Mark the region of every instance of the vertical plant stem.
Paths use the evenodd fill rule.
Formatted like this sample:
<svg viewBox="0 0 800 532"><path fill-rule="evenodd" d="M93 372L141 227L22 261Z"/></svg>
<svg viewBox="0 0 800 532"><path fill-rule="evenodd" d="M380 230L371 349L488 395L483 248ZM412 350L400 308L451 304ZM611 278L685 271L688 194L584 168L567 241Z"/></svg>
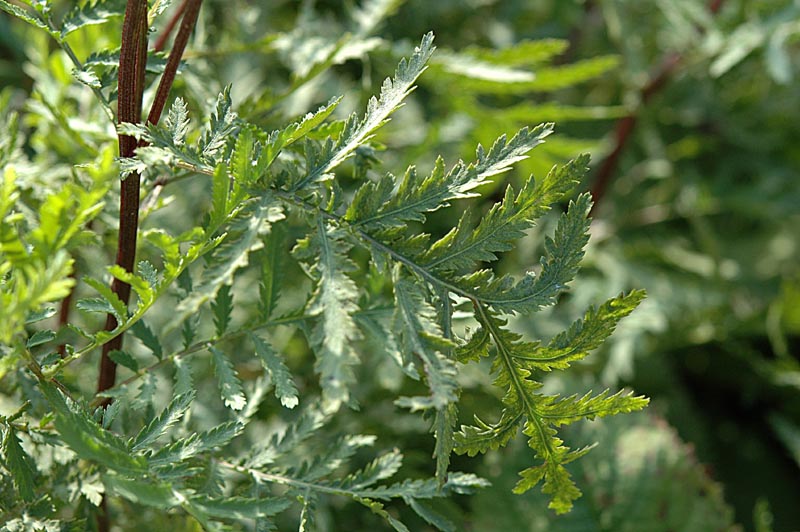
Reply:
<svg viewBox="0 0 800 532"><path fill-rule="evenodd" d="M147 46L147 0L128 0L123 22L118 79L118 122L128 122L137 123L141 121L142 103ZM121 182L118 241L116 263L128 271L132 271L135 257L138 221L140 176L134 173ZM109 354L112 350L120 349L122 345L122 334L103 346L96 391L100 392L113 387L116 379L116 364L110 359ZM107 500L104 494L96 520L98 532L109 532L111 525ZM133 137L120 135L118 140L120 157L133 157L137 142ZM129 301L130 285L115 279L112 283L112 290L125 304ZM113 330L117 325L117 319L109 313L106 321L105 330ZM102 406L106 407L111 401L105 398Z"/></svg>
<svg viewBox="0 0 800 532"><path fill-rule="evenodd" d="M137 123L141 120L142 98L147 47L147 8L145 0L132 0L128 2L123 30L123 45L120 56L119 83L119 122ZM119 238L116 264L132 273L134 266L138 225L140 190L140 175L131 173L122 183L120 203L120 215ZM202 0L188 0L179 31L157 90L155 99L147 119L150 124L157 124L163 111L182 56L197 20ZM119 335L104 345L98 381L97 391L101 392L114 386L116 375L116 364L107 356L110 352L121 348L123 335ZM125 135L119 135L120 157L132 157L138 144L135 138ZM130 285L115 279L112 284L112 289L124 303L128 303L130 296ZM117 325L116 317L108 314L105 330L113 330ZM110 404L110 399L106 399L102 406ZM128 13L133 13L130 22Z"/></svg>
<svg viewBox="0 0 800 532"><path fill-rule="evenodd" d="M123 23L119 68L118 89L118 122L137 123L141 121L142 103L147 45L147 0L128 0ZM116 264L131 272L134 266L138 225L140 175L131 173L121 184L119 223L119 231ZM101 392L113 386L116 378L116 365L108 356L109 352L122 348L122 334L103 346L97 385L97 391ZM136 139L126 135L119 135L119 144L120 157L133 157L137 144ZM130 285L115 279L112 283L112 291L124 302L128 302L130 295ZM117 325L117 319L110 313L107 318L105 330L113 330ZM111 402L107 400L104 406Z"/></svg>
<svg viewBox="0 0 800 532"><path fill-rule="evenodd" d="M118 122L137 123L141 121L147 51L147 0L128 0L123 24L118 83ZM134 269L138 227L140 192L140 175L135 172L122 181L120 201L119 232L116 263L130 273ZM148 122L154 124L159 121L186 45L196 22L202 0L187 0L180 11L183 15L181 25L158 88L155 100L148 116ZM123 336L120 334L103 346L97 385L98 393L113 387L116 380L116 364L109 357L110 351L121 349ZM138 144L134 137L119 134L119 147L120 157L133 157ZM99 532L108 532L110 528L107 502L104 496L97 518L97 524ZM115 279L112 283L112 290L126 305L130 298L131 285ZM118 324L115 317L109 313L104 330L114 330ZM107 397L101 404L104 408L111 402Z"/></svg>

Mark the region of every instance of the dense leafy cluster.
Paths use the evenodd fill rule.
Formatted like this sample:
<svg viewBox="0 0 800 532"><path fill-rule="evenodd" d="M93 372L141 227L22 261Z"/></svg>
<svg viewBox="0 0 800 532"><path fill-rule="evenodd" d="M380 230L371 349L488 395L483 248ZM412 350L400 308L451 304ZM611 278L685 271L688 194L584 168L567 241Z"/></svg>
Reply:
<svg viewBox="0 0 800 532"><path fill-rule="evenodd" d="M429 499L472 492L487 483L473 474L450 471L451 453L474 455L505 446L522 430L533 453L514 490L520 494L541 483L555 512L567 512L581 493L565 465L586 454L592 446L571 450L558 435L563 424L642 409L648 400L623 391L562 395L544 392L541 375L566 369L598 347L645 296L638 290L596 306L548 342L528 341L511 329L510 317L527 316L554 305L576 275L588 240L590 196L575 195L545 243L540 265L518 278L490 268L555 204L566 200L587 170L588 156L580 156L506 192L477 222L469 209L439 237L423 231L430 214L479 195L479 189L524 159L554 131L551 123L525 129L476 150L474 160L449 165L439 157L428 172L413 166L398 174L376 172L376 132L402 104L435 52L430 32L367 103L365 111L336 119L340 97L273 131L238 115L228 87L220 92L203 126L197 127L186 99L176 98L162 125L120 124L116 132L141 141L135 157L113 161L114 131L100 131L83 146L85 158L69 160L61 190L35 194L35 178L18 170L50 161L30 160L21 148L16 117L6 97L3 103L3 183L0 195L0 372L13 412L3 417L2 506L6 527L55 527L58 515L74 527L91 518L104 495L160 511L179 508L210 530L229 520L255 519L259 530L271 530L279 513L298 508L301 530L310 529L324 496L343 496L364 505L399 531L408 528L386 504L401 499L423 520L445 531L456 526L429 505ZM401 469L403 455L395 448L368 460L363 449L375 444L376 437L334 427L342 410L359 409L359 367L386 358L419 387L395 399L395 406L426 415L434 435L435 478L387 481ZM94 224L104 225L115 177L142 174L146 192L141 257L136 271L75 262L79 246L104 244ZM90 2L55 24L46 2L33 2L29 10L2 1L0 7L44 30L74 57L66 36L120 14L115 2ZM102 394L87 397L78 374L99 346L125 333L138 339L136 347L109 354L130 376ZM490 372L500 397L492 422L476 417L472 425L459 426L458 405L464 391L460 373L474 363ZM115 58L109 51L75 64L74 77L90 87L96 119L113 110ZM169 203L158 195L163 187L187 187L189 178L208 183L198 200L204 215L172 226L153 222ZM301 331L312 354L317 383L296 375L296 364L282 352L286 327ZM301 410L278 426L264 427L257 412L271 390L284 408ZM354 14L361 41L395 3L369 2ZM211 409L207 381L198 381L195 354L208 354L223 408ZM53 321L56 304L76 292L80 317L60 326ZM136 297L130 308L108 286L109 277L130 284ZM331 49L319 68L335 62L352 42ZM96 319L110 313L117 321L112 331L98 330ZM287 271L303 271L303 285L287 287ZM447 55L442 64L453 70L458 59ZM52 109L38 118L67 116ZM66 135L81 138L66 122ZM378 335L378 351L367 347ZM313 76L316 66L298 76Z"/></svg>

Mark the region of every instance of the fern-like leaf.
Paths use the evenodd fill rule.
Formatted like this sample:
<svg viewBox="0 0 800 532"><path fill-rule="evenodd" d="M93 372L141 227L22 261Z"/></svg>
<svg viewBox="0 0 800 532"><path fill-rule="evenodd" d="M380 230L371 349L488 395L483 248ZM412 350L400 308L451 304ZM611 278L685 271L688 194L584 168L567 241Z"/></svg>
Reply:
<svg viewBox="0 0 800 532"><path fill-rule="evenodd" d="M176 312L175 322L180 321L195 313L202 304L215 296L223 284L232 284L234 272L248 264L250 252L261 247L262 242L259 236L269 231L270 225L284 218L282 210L270 195L263 195L259 198L248 200L243 205L232 223L223 243L212 253L209 263L198 284L187 298L183 299Z"/></svg>
<svg viewBox="0 0 800 532"><path fill-rule="evenodd" d="M440 240L433 244L419 260L425 267L437 270L464 270L472 268L476 262L485 262L497 260L495 253L511 250L514 242L524 236L524 230L528 228L577 183L586 172L589 159L587 154L561 167L554 168L543 180L537 182L531 177L516 196L512 187L507 187L504 199L491 208L474 231L467 230L464 216L457 226Z"/></svg>
<svg viewBox="0 0 800 532"><path fill-rule="evenodd" d="M376 183L366 183L357 192L345 216L346 220L369 231L392 227L403 227L407 221L425 221L424 214L446 206L450 200L472 197L474 189L485 183L487 178L506 171L516 162L526 158L528 152L543 141L552 131L552 124L544 124L532 129L523 128L509 142L504 135L496 140L488 153L479 145L476 154L476 161L468 165L460 161L447 173L442 159L438 158L431 174L423 178L418 175L415 168L409 168L398 188L392 175L388 175Z"/></svg>
<svg viewBox="0 0 800 532"><path fill-rule="evenodd" d="M219 386L221 396L226 406L234 410L241 410L246 404L246 397L244 394L241 381L236 374L234 366L228 357L218 349L212 347L208 349L212 354L212 358Z"/></svg>
<svg viewBox="0 0 800 532"><path fill-rule="evenodd" d="M269 372L271 380L275 388L275 394L284 406L291 409L295 407L299 402L299 393L290 373L284 362L275 351L270 344L254 334L251 334L250 337L255 347L256 352L259 356L265 369Z"/></svg>
<svg viewBox="0 0 800 532"><path fill-rule="evenodd" d="M430 392L429 397L402 397L396 401L398 405L416 410L422 410L430 408L443 409L458 399L459 386L455 379L456 371L455 364L442 354L442 350L454 347L453 342L444 338L437 322L435 309L424 299L420 286L405 279L398 279L395 284L395 300L397 305L394 320L395 330L399 332L398 344L407 357L414 355L421 359Z"/></svg>
<svg viewBox="0 0 800 532"><path fill-rule="evenodd" d="M5 435L2 442L2 450L3 464L12 475L18 493L21 499L25 501L33 501L35 494L36 468L31 458L23 449L19 439L15 430L10 426L5 429Z"/></svg>
<svg viewBox="0 0 800 532"><path fill-rule="evenodd" d="M319 216L316 231L312 237L299 243L295 251L298 258L308 258L314 248L320 251L311 273L317 277L316 289L308 305L308 314L319 317L309 339L317 355L316 370L320 375L324 398L331 408L350 401L350 387L356 381L351 367L357 363L358 359L352 344L361 336L352 315L357 311L358 289L354 281L347 274L357 269L347 255L351 245L344 240L344 235L340 229L326 223Z"/></svg>
<svg viewBox="0 0 800 532"><path fill-rule="evenodd" d="M538 276L531 272L517 282L507 275L496 279L489 270L483 270L456 280L457 284L481 303L489 305L496 310L508 313L518 312L523 314L537 311L544 307L554 304L557 296L566 289L568 284L575 276L584 253L583 249L588 241L588 232L590 221L587 216L591 205L591 200L589 194L582 194L575 200L570 202L568 210L560 218L553 238L547 237L545 243L545 256L541 262L542 270Z"/></svg>
<svg viewBox="0 0 800 532"><path fill-rule="evenodd" d="M641 409L648 403L647 399L620 393L610 396L605 392L595 397L588 394L579 398L575 396L559 400L557 396L548 396L538 393L541 384L531 379L531 370L526 367L526 354L537 349L539 344L520 341L520 336L504 329L505 323L481 305L477 305L476 317L488 333L495 345L495 354L492 369L496 376L495 384L506 391L502 400L505 406L501 422L494 426L482 423L477 427L462 429L457 451L473 454L494 448L508 441L509 435L521 422L529 445L543 463L521 472L522 478L514 491L522 493L544 479L543 491L551 496L550 507L560 513L568 511L580 492L563 465L589 450L570 451L557 436L556 427L581 419L599 417ZM641 294L635 293L623 310L614 316L612 325L632 310L641 298ZM567 339L567 334L558 341L562 343ZM576 333L572 338L580 339Z"/></svg>
<svg viewBox="0 0 800 532"><path fill-rule="evenodd" d="M204 131L200 141L200 153L202 158L207 161L213 163L217 161L218 157L228 143L229 139L233 136L238 127L237 120L237 115L233 109L230 93L231 86L228 84L218 96L215 106L208 125Z"/></svg>
<svg viewBox="0 0 800 532"><path fill-rule="evenodd" d="M131 451L137 451L146 447L153 443L167 431L172 426L179 421L182 416L188 409L195 396L195 392L192 391L176 396L162 412L139 432L133 439L131 443Z"/></svg>
<svg viewBox="0 0 800 532"><path fill-rule="evenodd" d="M384 124L391 113L399 107L406 96L410 93L417 78L425 69L425 65L434 50L432 33L427 33L409 60L402 59L393 78L388 78L383 82L379 97L370 99L364 117L359 120L356 115L351 115L346 122L342 133L335 144L329 143L322 153L310 160L306 175L292 185L292 191L300 190L309 183L319 180L353 154L356 149L370 138L374 131Z"/></svg>
<svg viewBox="0 0 800 532"><path fill-rule="evenodd" d="M239 421L229 421L201 433L194 433L187 437L160 448L148 458L148 462L153 468L166 467L189 459L203 452L224 446L241 433L244 427Z"/></svg>
<svg viewBox="0 0 800 532"><path fill-rule="evenodd" d="M121 16L125 11L126 2L123 0L92 0L75 6L67 14L64 18L61 29L60 36L63 39L71 33L86 26L91 25L102 24L114 17Z"/></svg>
<svg viewBox="0 0 800 532"><path fill-rule="evenodd" d="M547 371L554 369L566 369L570 363L583 358L588 355L590 351L600 346L614 331L618 322L624 317L631 313L645 297L645 291L637 290L626 295L622 295L607 301L599 308L590 307L583 319L578 320L571 325L569 329L557 335L545 346L533 346L524 353L518 353L514 355L515 361L524 365L529 368Z"/></svg>

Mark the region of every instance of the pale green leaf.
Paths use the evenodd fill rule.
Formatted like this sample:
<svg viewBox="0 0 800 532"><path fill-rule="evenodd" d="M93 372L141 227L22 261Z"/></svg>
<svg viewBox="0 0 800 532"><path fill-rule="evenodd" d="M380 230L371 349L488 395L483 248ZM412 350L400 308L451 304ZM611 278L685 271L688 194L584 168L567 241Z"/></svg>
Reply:
<svg viewBox="0 0 800 532"><path fill-rule="evenodd" d="M40 381L40 388L44 394L55 413L55 425L62 439L79 457L99 464L111 471L115 471L124 474L143 474L146 470L146 463L142 458L133 456L124 441L109 431L105 430L77 405L68 405L67 401L57 389L47 382Z"/></svg>
<svg viewBox="0 0 800 532"><path fill-rule="evenodd" d="M168 483L138 478L128 478L113 474L104 474L102 478L107 490L112 493L117 494L134 503L165 510L177 506L181 500L176 496L174 489Z"/></svg>
<svg viewBox="0 0 800 532"><path fill-rule="evenodd" d="M260 358L265 369L269 372L271 380L275 388L275 395L286 408L294 408L299 402L299 393L290 373L288 368L282 359L269 343L252 333L250 336L255 347L256 353Z"/></svg>
<svg viewBox="0 0 800 532"><path fill-rule="evenodd" d="M53 330L39 330L29 337L26 343L26 347L29 349L49 342L56 338L56 334Z"/></svg>
<svg viewBox="0 0 800 532"><path fill-rule="evenodd" d="M179 421L188 409L195 396L195 391L190 391L176 396L158 416L152 420L132 439L131 446L131 451L138 451L152 444L168 430L172 426Z"/></svg>
<svg viewBox="0 0 800 532"><path fill-rule="evenodd" d="M309 183L319 180L353 154L358 147L366 142L379 127L385 123L391 113L399 107L404 99L410 92L417 77L424 71L426 63L433 51L433 33L427 33L409 60L402 59L393 78L387 78L382 85L379 98L374 97L369 100L366 113L360 121L354 114L349 118L340 137L335 144L329 143L319 156L309 159L307 174L292 185L292 190L300 190Z"/></svg>
<svg viewBox="0 0 800 532"><path fill-rule="evenodd" d="M235 437L240 434L244 427L239 421L230 421L217 426L210 430L200 433L194 433L175 442L160 448L148 458L148 462L155 467L164 467L187 460L203 452L222 447Z"/></svg>
<svg viewBox="0 0 800 532"><path fill-rule="evenodd" d="M347 255L350 245L344 240L342 232L332 225L328 225L319 216L316 231L312 237L298 244L297 254L301 257L309 248L318 250L319 256L314 265L314 273L318 278L316 288L308 307L309 315L319 317L311 335L311 341L317 356L315 368L320 375L321 384L326 401L335 406L350 400L350 389L356 380L351 367L359 362L352 343L361 336L352 315L357 311L358 287L347 274L357 269Z"/></svg>
<svg viewBox="0 0 800 532"><path fill-rule="evenodd" d="M243 391L242 384L230 359L223 353L214 347L210 347L209 350L212 354L212 360L214 364L215 372L217 378L221 396L226 406L234 410L241 410L246 404L246 397Z"/></svg>
<svg viewBox="0 0 800 532"><path fill-rule="evenodd" d="M0 9L30 24L39 29L44 30L54 38L60 41L61 37L59 33L53 30L43 21L36 15L22 7L11 3L6 0L0 0Z"/></svg>
<svg viewBox="0 0 800 532"><path fill-rule="evenodd" d="M290 505L291 501L285 498L250 498L236 497L214 498L203 496L195 496L190 499L191 504L210 517L229 519L253 519L271 516L281 512Z"/></svg>

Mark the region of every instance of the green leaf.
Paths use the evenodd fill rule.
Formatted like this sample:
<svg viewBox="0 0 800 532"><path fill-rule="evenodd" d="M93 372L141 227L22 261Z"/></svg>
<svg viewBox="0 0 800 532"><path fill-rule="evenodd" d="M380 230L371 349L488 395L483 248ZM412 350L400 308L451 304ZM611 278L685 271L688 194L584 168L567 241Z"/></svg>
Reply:
<svg viewBox="0 0 800 532"><path fill-rule="evenodd" d="M396 532L409 532L409 529L401 522L395 518L387 511L385 509L382 503L363 497L355 496L354 500L366 507L375 514L386 520Z"/></svg>
<svg viewBox="0 0 800 532"><path fill-rule="evenodd" d="M517 434L524 417L519 413L514 414L506 410L499 421L495 424L486 423L476 416L474 418L475 426L461 426L460 432L454 434L454 445L453 450L457 453L473 456L503 447Z"/></svg>
<svg viewBox="0 0 800 532"><path fill-rule="evenodd" d="M374 460L362 469L347 476L340 482L336 484L338 488L350 490L358 490L366 488L374 484L379 481L392 477L401 468L403 456L397 449L388 452Z"/></svg>
<svg viewBox="0 0 800 532"><path fill-rule="evenodd" d="M146 463L141 457L133 456L125 442L111 432L103 429L86 413L77 405L69 404L59 391L48 382L40 381L40 388L53 409L55 413L55 425L64 443L74 451L81 458L100 464L109 470L125 474L139 475L144 474L147 468Z"/></svg>
<svg viewBox="0 0 800 532"><path fill-rule="evenodd" d="M164 124L165 128L171 135L172 146L182 146L185 142L190 123L187 105L183 98L177 97L173 103L165 119Z"/></svg>
<svg viewBox="0 0 800 532"><path fill-rule="evenodd" d="M262 197L248 200L232 222L223 242L212 252L206 269L202 274L199 282L190 293L177 307L173 323L180 323L187 317L196 313L202 304L208 300L214 298L223 284L232 284L235 272L249 263L249 253L263 245L259 236L269 231L271 224L284 218L283 210L270 195L266 194Z"/></svg>
<svg viewBox="0 0 800 532"><path fill-rule="evenodd" d="M226 445L232 439L241 433L244 427L239 421L230 421L217 426L212 429L199 434L195 433L187 437L160 448L148 458L148 462L155 467L164 467L187 460L203 452Z"/></svg>
<svg viewBox="0 0 800 532"><path fill-rule="evenodd" d="M285 498L280 499L274 498L260 498L228 497L216 499L204 496L195 496L190 499L191 504L208 516L217 518L230 519L253 519L271 516L281 512L290 506L291 501Z"/></svg>
<svg viewBox="0 0 800 532"><path fill-rule="evenodd" d="M165 482L128 478L113 474L103 474L102 478L107 490L117 494L134 503L165 510L180 505L180 500L171 485Z"/></svg>
<svg viewBox="0 0 800 532"><path fill-rule="evenodd" d="M396 401L398 405L416 410L431 408L444 409L458 399L459 387L455 377L457 372L453 361L444 356L440 351L455 346L453 342L442 337L442 333L436 320L436 313L432 305L425 301L420 285L405 279L397 279L394 289L395 293L396 311L394 319L394 328L398 333L398 341L401 351L405 351L409 357L412 353L422 360L425 375L430 391L430 397L416 397L412 398L402 397Z"/></svg>
<svg viewBox="0 0 800 532"><path fill-rule="evenodd" d="M34 500L35 496L36 476L36 469L32 460L23 449L17 436L16 432L11 426L7 426L3 440L2 446L4 461L4 465L12 475L13 481L22 500L29 502Z"/></svg>
<svg viewBox="0 0 800 532"><path fill-rule="evenodd" d="M241 382L237 376L233 364L226 355L214 347L210 347L209 350L212 354L212 360L214 364L215 372L217 378L222 399L227 406L234 410L241 410L246 404L246 397L244 394Z"/></svg>
<svg viewBox="0 0 800 532"><path fill-rule="evenodd" d="M350 400L350 389L356 381L351 367L359 362L352 343L361 336L352 315L358 310L357 299L359 294L356 283L346 274L357 269L347 255L351 245L344 241L342 232L334 226L325 224L321 215L317 222L317 230L311 238L299 243L295 253L303 258L308 249L319 249L319 257L313 267L313 272L318 278L314 292L308 306L308 315L319 317L309 339L317 356L315 368L319 375L325 401L335 407Z"/></svg>
<svg viewBox="0 0 800 532"><path fill-rule="evenodd" d="M142 343L146 347L152 352L154 356L160 360L163 358L163 349L158 338L148 324L142 319L140 319L129 329Z"/></svg>
<svg viewBox="0 0 800 532"><path fill-rule="evenodd" d="M93 71L89 70L81 70L73 69L72 72L73 77L79 82L93 89L101 89L103 86L100 79Z"/></svg>
<svg viewBox="0 0 800 532"><path fill-rule="evenodd" d="M29 349L49 342L56 338L56 334L53 330L39 330L29 337L26 343L26 347Z"/></svg>
<svg viewBox="0 0 800 532"><path fill-rule="evenodd" d="M506 171L515 163L526 158L529 151L543 142L552 132L553 124L542 124L533 129L523 128L509 142L504 135L497 139L487 154L480 145L476 152L476 161L468 165L460 161L449 172L445 172L443 159L437 159L433 172L425 178L419 177L414 167L409 168L398 188L392 175L388 175L376 183L368 182L359 189L345 215L346 220L369 231L392 227L403 227L407 221L425 221L424 213L447 206L450 200L475 197L474 189L487 182L487 178Z"/></svg>
<svg viewBox="0 0 800 532"><path fill-rule="evenodd" d="M559 168L554 168L543 181L537 182L531 177L516 196L512 187L507 187L503 201L495 204L481 219L480 223L474 231L467 230L464 216L457 226L444 237L432 245L428 251L419 259L426 268L438 270L460 270L471 269L475 263L493 261L497 259L495 253L510 250L515 242L524 236L524 231L533 226L535 220L542 216L552 204L560 199L579 182L586 172L589 159L588 155L584 155Z"/></svg>
<svg viewBox="0 0 800 532"><path fill-rule="evenodd" d="M299 416L283 430L276 433L251 452L245 463L247 467L260 468L268 464L274 463L278 457L299 446L314 435L329 419L332 412L323 411L316 404L306 407Z"/></svg>
<svg viewBox="0 0 800 532"><path fill-rule="evenodd" d="M572 452L558 437L556 428L566 423L640 409L647 405L648 399L618 393L609 397L605 392L593 398L588 394L580 398L573 396L559 401L558 396L549 396L538 393L542 384L531 379L531 371L516 357L537 348L537 344L520 342L520 336L504 329L505 322L490 313L485 307L478 305L476 318L487 331L495 344L496 352L492 368L496 375L495 384L506 392L502 400L506 408L497 426L491 426L481 422L478 428L463 428L458 437L457 451L475 454L508 442L510 432L522 421L524 434L528 437L528 444L543 462L522 472L522 479L514 490L520 494L544 479L543 492L551 496L550 507L561 513L568 511L580 492L563 465L588 452L588 448Z"/></svg>
<svg viewBox="0 0 800 532"><path fill-rule="evenodd" d="M116 315L116 310L110 303L110 302L102 298L82 298L76 303L76 307L80 310L88 312L93 312Z"/></svg>
<svg viewBox="0 0 800 532"><path fill-rule="evenodd" d="M134 372L138 372L138 363L134 357L129 353L125 351L117 350L111 350L108 355L111 360L116 363L120 365L129 369Z"/></svg>
<svg viewBox="0 0 800 532"><path fill-rule="evenodd" d="M380 486L361 490L361 494L368 497L386 500L397 497L407 498L426 499L445 496L456 493L461 494L468 494L473 493L475 489L490 486L487 481L472 474L457 472L451 472L444 486L440 486L435 479L417 480L406 480L390 486Z"/></svg>
<svg viewBox="0 0 800 532"><path fill-rule="evenodd" d="M131 451L138 451L152 444L168 430L172 426L179 421L188 409L195 397L195 391L190 391L176 396L161 413L144 427L140 431L133 439L131 443Z"/></svg>
<svg viewBox="0 0 800 532"><path fill-rule="evenodd" d="M432 509L428 505L417 500L418 499L409 498L407 502L414 512L429 524L444 532L456 532L458 527L451 521Z"/></svg>
<svg viewBox="0 0 800 532"><path fill-rule="evenodd" d="M175 379L175 393L181 395L188 393L193 392L195 388L191 371L191 365L185 360L181 358L174 358L173 361L176 370Z"/></svg>
<svg viewBox="0 0 800 532"><path fill-rule="evenodd" d="M157 380L155 374L152 372L146 372L141 378L141 382L138 388L136 397L134 399L130 404L131 408L148 412L153 410L153 399L157 390Z"/></svg>
<svg viewBox="0 0 800 532"><path fill-rule="evenodd" d="M237 136L233 151L230 160L231 174L236 181L246 186L250 186L256 182L262 175L266 169L265 157L260 157L261 148L261 144L256 142L256 127L249 125L244 125Z"/></svg>
<svg viewBox="0 0 800 532"><path fill-rule="evenodd" d="M447 472L449 467L451 454L455 446L454 432L458 417L458 411L456 403L451 403L444 408L436 410L432 427L436 440L433 456L436 460L436 477L440 484L443 486L447 478Z"/></svg>
<svg viewBox="0 0 800 532"><path fill-rule="evenodd" d="M108 267L108 270L115 278L127 284L129 284L139 299L139 307L149 307L155 301L156 293L150 282L137 275L127 271L117 264Z"/></svg>
<svg viewBox="0 0 800 532"><path fill-rule="evenodd" d="M0 0L0 9L30 24L39 29L45 30L50 35L54 38L59 41L61 40L59 33L54 31L43 21L37 16L25 9L9 2L6 0Z"/></svg>
<svg viewBox="0 0 800 532"><path fill-rule="evenodd" d="M619 57L614 55L598 56L564 65L541 67L532 72L524 70L501 67L494 63L458 54L443 57L442 70L453 76L458 76L458 88L467 93L479 93L503 95L524 94L535 92L553 91L573 86L597 77L616 68L619 64Z"/></svg>
<svg viewBox="0 0 800 532"><path fill-rule="evenodd" d="M333 112L341 101L341 97L331 99L327 104L318 108L315 112L306 114L301 120L294 122L282 129L271 132L267 137L264 150L258 160L258 167L264 171L269 168L283 149L288 146L307 136L309 132L324 122Z"/></svg>
<svg viewBox="0 0 800 532"><path fill-rule="evenodd" d="M260 358L265 369L269 372L271 380L275 388L275 396L280 400L282 405L290 409L295 407L299 402L299 393L290 373L284 362L275 351L270 344L255 334L251 334L250 337L255 347L256 353Z"/></svg>
<svg viewBox="0 0 800 532"><path fill-rule="evenodd" d="M498 279L486 269L456 280L457 284L480 301L499 311L510 313L514 312L525 313L534 312L546 306L554 304L558 295L566 289L568 284L576 275L587 243L590 220L587 216L591 206L591 200L589 194L581 194L576 200L570 202L568 210L560 218L553 238L547 237L545 241L545 256L541 261L541 273L537 276L530 272L517 283L507 275Z"/></svg>
<svg viewBox="0 0 800 532"><path fill-rule="evenodd" d="M496 64L513 65L517 66L535 64L554 59L564 53L569 46L569 41L564 39L540 39L536 40L522 40L510 46L500 49L486 48L475 46L467 46L460 52L478 59Z"/></svg>
<svg viewBox="0 0 800 532"><path fill-rule="evenodd" d="M281 291L282 282L285 272L284 267L286 251L286 229L284 224L274 224L269 233L263 237L264 245L261 255L261 281L259 285L259 314L262 321L270 319L274 313Z"/></svg>
<svg viewBox="0 0 800 532"><path fill-rule="evenodd" d="M630 393L619 392L609 396L610 391L606 390L598 395L592 396L590 391L580 398L576 395L560 398L550 396L539 402L537 410L541 418L553 426L566 425L582 419L593 419L621 413L627 413L642 409L649 403L649 399L641 396L634 396Z"/></svg>
<svg viewBox="0 0 800 532"><path fill-rule="evenodd" d="M124 15L126 2L122 0L91 0L80 5L76 5L68 12L63 21L60 34L62 39L71 33L86 26L91 25L103 24L112 18Z"/></svg>
<svg viewBox="0 0 800 532"><path fill-rule="evenodd" d="M214 170L212 184L212 206L208 225L207 234L210 237L223 222L227 216L229 212L227 208L231 182L227 173L227 167L223 164L218 164Z"/></svg>
<svg viewBox="0 0 800 532"><path fill-rule="evenodd" d="M228 285L223 285L217 293L215 300L211 302L211 307L214 314L214 322L216 330L216 335L219 337L225 333L230 322L233 309L233 297L231 293L231 287Z"/></svg>
<svg viewBox="0 0 800 532"><path fill-rule="evenodd" d="M53 307L47 307L40 310L32 311L28 314L25 320L25 324L28 325L47 319L55 315L58 311Z"/></svg>
<svg viewBox="0 0 800 532"><path fill-rule="evenodd" d="M230 93L231 86L227 85L219 95L216 102L214 111L200 141L201 153L201 157L208 162L216 161L218 157L227 145L229 140L234 134L238 127L237 122L237 116L232 107L232 103Z"/></svg>
<svg viewBox="0 0 800 532"><path fill-rule="evenodd" d="M128 318L128 312L127 305L113 292L109 286L95 279L88 277L84 277L83 282L95 289L101 296L101 300L93 299L85 299L78 302L78 308L88 311L96 311L108 312L113 314L119 324L125 323ZM107 309L100 309L98 305L100 301L105 302Z"/></svg>
<svg viewBox="0 0 800 532"><path fill-rule="evenodd" d="M371 97L364 116L360 121L354 114L349 117L339 138L335 144L328 142L322 152L308 161L307 174L291 186L293 191L300 190L310 183L324 179L327 174L354 153L355 149L364 144L380 126L386 122L390 114L400 106L404 98L410 93L417 78L425 69L425 65L433 51L433 33L427 33L409 60L402 59L397 68L393 79L387 78L382 85L379 98Z"/></svg>
<svg viewBox="0 0 800 532"><path fill-rule="evenodd" d="M620 320L631 313L645 297L645 292L641 290L635 290L629 294L608 300L598 309L590 307L584 318L573 323L568 330L559 334L551 340L547 346L536 346L529 350L518 352L512 356L527 367L545 371L549 371L553 369L565 369L574 361L584 358L589 352L598 347L612 334Z"/></svg>

